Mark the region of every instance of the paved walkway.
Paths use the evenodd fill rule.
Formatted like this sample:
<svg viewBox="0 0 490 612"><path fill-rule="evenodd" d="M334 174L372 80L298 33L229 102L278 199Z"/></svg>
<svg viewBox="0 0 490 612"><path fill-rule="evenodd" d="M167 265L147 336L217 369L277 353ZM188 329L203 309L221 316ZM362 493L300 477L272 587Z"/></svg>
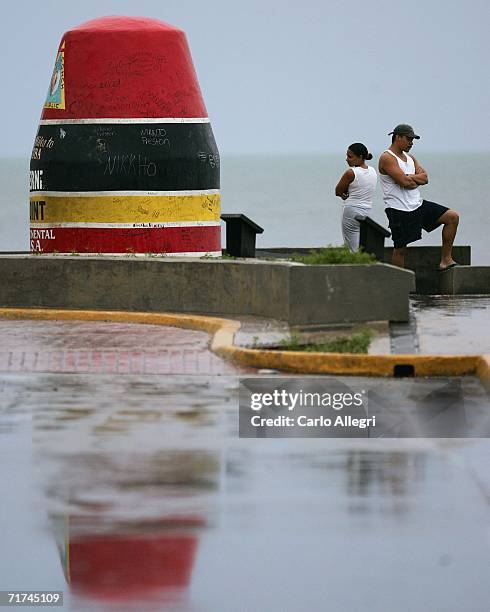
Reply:
<svg viewBox="0 0 490 612"><path fill-rule="evenodd" d="M490 480L487 467L490 459L489 440L383 439L238 439L237 376L184 376L10 373L0 376L0 482L3 492L0 520L6 527L0 561L0 589L60 589L65 593L65 610L76 612L154 612L159 609L186 612L223 612L323 610L327 600L331 609L352 612L367 610L485 612L490 596L488 577ZM401 410L439 397L443 405L451 381L336 379L353 387L366 385ZM463 379L461 399L471 397L475 380ZM63 576L63 566L70 575L69 585Z"/></svg>
<svg viewBox="0 0 490 612"><path fill-rule="evenodd" d="M418 296L411 299L412 310L421 354L490 354L490 296Z"/></svg>
<svg viewBox="0 0 490 612"><path fill-rule="evenodd" d="M412 296L410 300L410 320L406 322L386 324L379 324L372 326L376 333L369 350L371 354L407 353L434 354L490 354L490 296ZM255 344L278 345L282 339L291 336L288 324L274 321L251 318L242 319L242 327L235 339L236 344L244 346L252 346ZM328 331L318 329L315 333L302 331L302 337L318 342L329 336L350 333L348 326L338 326ZM366 328L365 324L356 324L352 331Z"/></svg>
<svg viewBox="0 0 490 612"><path fill-rule="evenodd" d="M360 610L484 612L490 598L489 565L490 443L485 439L244 439L238 437L238 378L258 374L229 364L209 352L207 334L170 327L113 323L0 320L3 356L0 365L0 523L5 526L0 559L0 589L64 591L65 609L75 612L156 612L223 612L323 610L327 601L332 609L353 612ZM385 379L324 376L324 384L366 391L368 399L399 418L437 417L458 409L458 418L485 414L488 399L477 379Z"/></svg>
<svg viewBox="0 0 490 612"><path fill-rule="evenodd" d="M6 320L0 319L0 336L2 340L0 352L0 372L45 372L111 374L178 374L213 375L246 372L249 370L237 366L217 356L209 350L209 335L203 332L165 326L112 323L103 322Z"/></svg>
<svg viewBox="0 0 490 612"><path fill-rule="evenodd" d="M44 372L126 374L211 374L244 373L252 371L234 365L209 351L209 335L204 332L151 325L73 321L16 321L0 319L0 372ZM477 354L490 353L490 296L424 296L411 298L411 318L409 323L378 327L378 333L370 348L370 353ZM291 334L288 325L282 322L244 316L241 328L235 339L236 345L247 346L276 344ZM320 340L322 335L309 333L311 340Z"/></svg>

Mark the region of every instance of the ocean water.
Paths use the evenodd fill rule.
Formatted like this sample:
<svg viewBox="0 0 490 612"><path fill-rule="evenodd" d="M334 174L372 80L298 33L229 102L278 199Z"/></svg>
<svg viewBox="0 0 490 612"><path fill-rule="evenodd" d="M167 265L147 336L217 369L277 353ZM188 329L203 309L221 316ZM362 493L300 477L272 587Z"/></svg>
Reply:
<svg viewBox="0 0 490 612"><path fill-rule="evenodd" d="M265 229L257 240L257 247L317 247L329 244L337 245L342 243L340 227L342 201L334 196L334 188L346 166L343 154L287 155L221 156L222 213L244 213ZM458 211L461 218L456 244L472 246L472 264L477 265L490 265L490 251L486 246L490 223L490 175L488 168L490 154L424 154L416 151L417 157L429 174L429 185L422 188L423 198L443 204ZM0 251L17 251L28 250L28 191L27 182L29 161L25 159L1 159L0 164ZM371 217L387 226L379 185ZM438 229L422 238L416 245L440 245L442 232Z"/></svg>

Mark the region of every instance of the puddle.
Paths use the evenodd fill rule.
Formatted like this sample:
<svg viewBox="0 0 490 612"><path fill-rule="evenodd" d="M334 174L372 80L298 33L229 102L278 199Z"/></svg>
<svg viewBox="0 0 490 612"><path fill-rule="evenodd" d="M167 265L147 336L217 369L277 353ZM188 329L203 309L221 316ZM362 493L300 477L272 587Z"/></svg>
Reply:
<svg viewBox="0 0 490 612"><path fill-rule="evenodd" d="M22 569L23 589L43 579L42 588L62 588L70 610L276 610L323 609L326 600L335 603L334 609L359 610L375 597L374 610L468 609L465 593L471 588L474 611L490 594L485 574L490 555L487 537L490 480L486 474L490 450L488 440L276 440L237 439L236 378L222 377L200 381L185 377L119 378L61 375L11 375L3 377L1 429L3 481L16 499L23 499L23 511L11 504L2 505L3 520L17 536L14 549ZM12 551L2 550L2 579L12 589ZM396 395L399 385L413 385L403 392L414 395L419 381L391 381L387 389ZM420 397L425 397L424 388L417 387ZM181 418L188 409L193 418Z"/></svg>
<svg viewBox="0 0 490 612"><path fill-rule="evenodd" d="M479 354L490 353L490 296L418 296L411 299L412 308L415 317L419 343L421 353L446 354Z"/></svg>

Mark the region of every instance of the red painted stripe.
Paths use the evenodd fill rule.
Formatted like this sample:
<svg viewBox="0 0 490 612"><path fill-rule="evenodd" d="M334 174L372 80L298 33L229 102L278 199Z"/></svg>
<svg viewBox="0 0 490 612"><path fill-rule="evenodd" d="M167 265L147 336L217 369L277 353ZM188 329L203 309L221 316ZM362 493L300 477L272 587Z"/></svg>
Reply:
<svg viewBox="0 0 490 612"><path fill-rule="evenodd" d="M165 253L198 252L215 252L221 250L220 226L195 226L191 227L144 228L54 228L49 230L31 229L31 251L74 253Z"/></svg>
<svg viewBox="0 0 490 612"><path fill-rule="evenodd" d="M96 598L119 600L153 595L153 591L184 589L189 587L198 540L193 534L179 533L171 533L149 537L120 535L95 536L71 540L69 546L71 588Z"/></svg>
<svg viewBox="0 0 490 612"><path fill-rule="evenodd" d="M184 32L157 20L119 17L108 17L89 22L67 32L62 39L64 43L64 77L65 109L44 108L41 119L94 118L115 118L208 117L202 97Z"/></svg>

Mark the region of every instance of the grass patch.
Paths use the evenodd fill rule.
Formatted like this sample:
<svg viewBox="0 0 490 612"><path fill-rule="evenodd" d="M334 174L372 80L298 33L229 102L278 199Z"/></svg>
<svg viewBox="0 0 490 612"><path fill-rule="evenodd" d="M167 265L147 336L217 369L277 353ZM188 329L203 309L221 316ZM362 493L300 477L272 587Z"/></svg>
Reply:
<svg viewBox="0 0 490 612"><path fill-rule="evenodd" d="M374 256L361 250L353 253L345 246L338 247L329 246L313 251L306 255L295 253L290 257L292 261L300 263L313 265L326 264L370 264L377 261Z"/></svg>
<svg viewBox="0 0 490 612"><path fill-rule="evenodd" d="M225 252L223 252L220 258L222 259L237 260L243 260L246 258L231 255Z"/></svg>
<svg viewBox="0 0 490 612"><path fill-rule="evenodd" d="M338 337L324 342L302 344L298 335L293 334L290 338L280 341L280 350L311 352L327 352L367 354L374 333L370 330L363 330L363 331L347 336Z"/></svg>

